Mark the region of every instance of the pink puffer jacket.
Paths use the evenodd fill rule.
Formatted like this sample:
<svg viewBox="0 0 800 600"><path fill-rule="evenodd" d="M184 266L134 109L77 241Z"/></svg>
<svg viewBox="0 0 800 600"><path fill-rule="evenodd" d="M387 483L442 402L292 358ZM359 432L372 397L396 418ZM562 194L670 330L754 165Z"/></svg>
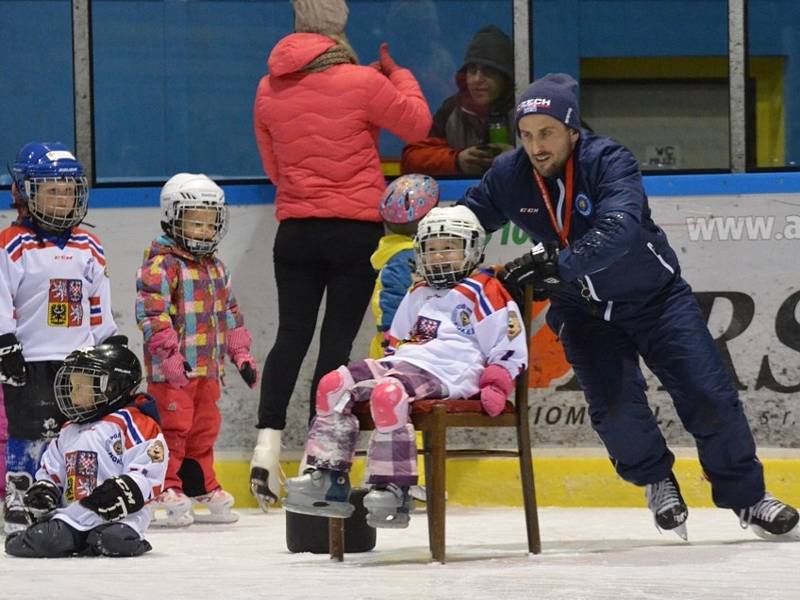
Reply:
<svg viewBox="0 0 800 600"><path fill-rule="evenodd" d="M377 145L379 128L387 129L408 143L424 139L433 123L430 110L417 82L409 70L400 68L387 77L372 67L341 63L320 72L304 73L300 69L337 43L329 37L311 33L296 33L283 38L272 51L268 60L269 75L263 77L258 86L254 107L254 125L257 144L265 171L276 186L276 215L278 220L293 218L340 218L379 222L378 203L386 184L382 174Z"/></svg>

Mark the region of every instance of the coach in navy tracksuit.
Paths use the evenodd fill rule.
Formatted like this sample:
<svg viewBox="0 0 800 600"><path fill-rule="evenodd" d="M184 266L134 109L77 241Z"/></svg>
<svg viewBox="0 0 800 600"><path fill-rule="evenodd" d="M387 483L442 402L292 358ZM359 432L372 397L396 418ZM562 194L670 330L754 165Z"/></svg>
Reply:
<svg viewBox="0 0 800 600"><path fill-rule="evenodd" d="M511 220L544 245L507 265L509 284L531 282L548 293L551 302L546 321L561 340L588 402L592 425L602 439L621 478L646 488L648 502L660 528L673 529L684 537L688 513L672 471L674 461L645 397L645 381L639 366L640 355L670 393L681 421L696 440L700 462L712 485L713 499L718 506L735 509L743 522L762 535L798 535L798 512L765 493L762 465L757 459L753 437L734 387L664 232L652 220L637 161L630 151L614 141L580 129L576 81L566 74L551 74L534 82L522 95L515 114L523 147L497 158L478 186L470 188L462 202L474 211L487 231L496 230Z"/></svg>

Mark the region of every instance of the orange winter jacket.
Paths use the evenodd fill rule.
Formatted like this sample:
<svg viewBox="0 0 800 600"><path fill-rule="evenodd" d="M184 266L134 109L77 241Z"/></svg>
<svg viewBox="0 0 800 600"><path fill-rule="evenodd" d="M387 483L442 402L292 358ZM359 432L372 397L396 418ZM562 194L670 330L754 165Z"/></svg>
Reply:
<svg viewBox="0 0 800 600"><path fill-rule="evenodd" d="M276 186L276 216L279 221L290 218L339 218L379 222L378 204L385 187L377 146L379 129L384 127L408 143L424 139L433 123L430 110L417 82L409 70L400 68L387 77L373 67L340 63L320 72L302 72L303 67L336 44L335 40L323 35L310 33L296 33L284 37L271 52L268 61L269 73L259 82L254 105L254 125L257 144L265 172Z"/></svg>

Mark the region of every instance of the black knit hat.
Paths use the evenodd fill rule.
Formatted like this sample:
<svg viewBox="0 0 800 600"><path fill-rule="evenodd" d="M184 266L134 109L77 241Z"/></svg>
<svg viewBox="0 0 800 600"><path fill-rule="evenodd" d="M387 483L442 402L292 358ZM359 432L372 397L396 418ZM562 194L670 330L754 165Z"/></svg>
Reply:
<svg viewBox="0 0 800 600"><path fill-rule="evenodd" d="M496 69L513 81L514 77L513 67L514 59L514 51L512 39L500 29L492 24L478 31L472 39L467 49L463 63L458 72L465 70L469 64L485 65Z"/></svg>
<svg viewBox="0 0 800 600"><path fill-rule="evenodd" d="M520 96L516 109L516 124L523 117L530 114L546 114L562 122L568 127L575 129L580 129L580 120L577 96L578 84L570 75L562 73L550 73L534 81Z"/></svg>

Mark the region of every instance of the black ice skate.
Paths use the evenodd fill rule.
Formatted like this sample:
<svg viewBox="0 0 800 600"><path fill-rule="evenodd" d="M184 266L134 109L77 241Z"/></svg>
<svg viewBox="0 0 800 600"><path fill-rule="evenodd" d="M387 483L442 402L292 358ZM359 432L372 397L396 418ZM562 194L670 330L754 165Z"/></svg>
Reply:
<svg viewBox="0 0 800 600"><path fill-rule="evenodd" d="M306 470L304 475L287 479L284 486L287 494L282 503L286 511L317 516L340 518L347 518L351 516L355 508L349 501L349 497L351 488L348 473L324 469Z"/></svg>
<svg viewBox="0 0 800 600"><path fill-rule="evenodd" d="M376 528L405 528L409 526L410 514L414 507L414 501L409 492L409 488L391 484L377 485L364 497L364 505L368 512L367 517L367 524Z"/></svg>
<svg viewBox="0 0 800 600"><path fill-rule="evenodd" d="M24 507L23 498L31 483L31 477L26 473L8 473L6 479L6 493L3 511L4 527L5 534L9 535L15 532L24 530L34 522L31 513Z"/></svg>
<svg viewBox="0 0 800 600"><path fill-rule="evenodd" d="M656 526L660 530L672 530L684 540L688 540L688 534L686 526L686 521L688 517L688 509L681 495L678 483L671 472L669 477L659 482L646 485L646 495L649 509L653 512Z"/></svg>
<svg viewBox="0 0 800 600"><path fill-rule="evenodd" d="M750 527L757 536L770 541L800 541L800 529L797 524L800 518L796 509L780 501L767 492L762 499L751 507L734 512L738 514L742 528Z"/></svg>

